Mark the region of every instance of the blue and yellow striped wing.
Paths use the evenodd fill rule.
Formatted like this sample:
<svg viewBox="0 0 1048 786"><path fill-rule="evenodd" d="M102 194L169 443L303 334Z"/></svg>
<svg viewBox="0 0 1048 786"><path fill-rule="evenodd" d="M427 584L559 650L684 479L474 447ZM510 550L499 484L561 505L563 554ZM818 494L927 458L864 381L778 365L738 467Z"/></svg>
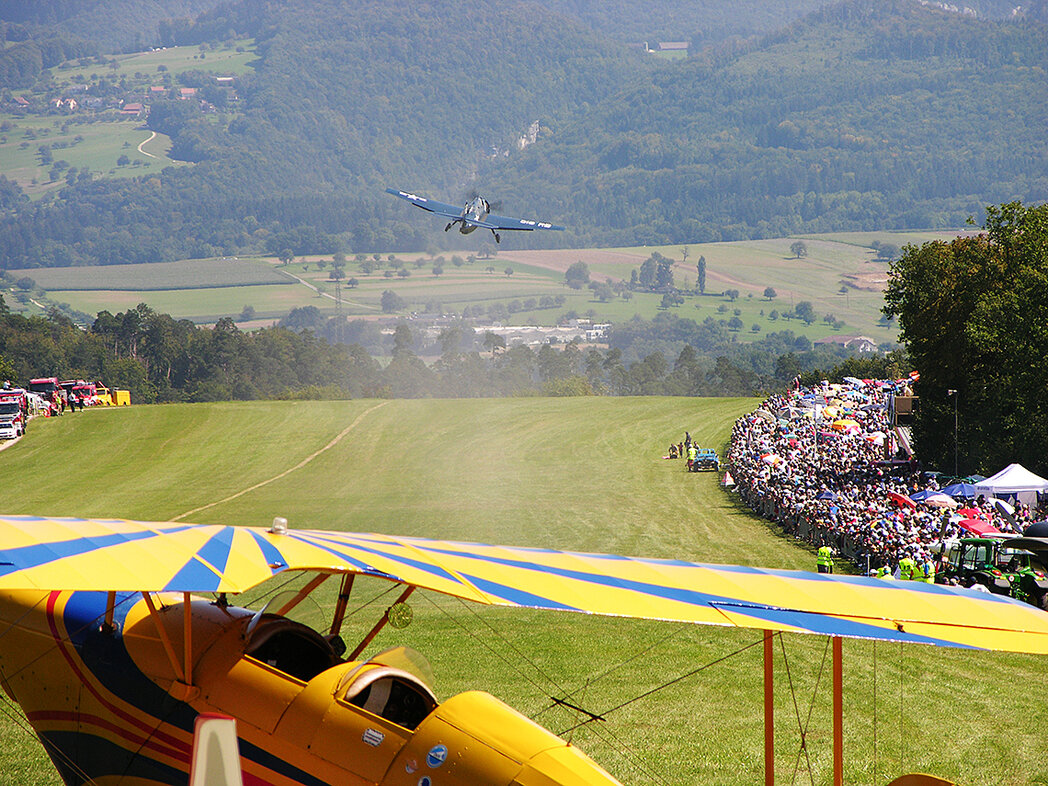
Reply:
<svg viewBox="0 0 1048 786"><path fill-rule="evenodd" d="M359 573L435 591L485 604L931 644L945 646L1048 654L1048 614L1011 599L949 587L789 571L441 541L373 534L291 530L284 535L253 527L9 516L0 518L0 589L127 591L242 592L279 573L295 569Z"/></svg>

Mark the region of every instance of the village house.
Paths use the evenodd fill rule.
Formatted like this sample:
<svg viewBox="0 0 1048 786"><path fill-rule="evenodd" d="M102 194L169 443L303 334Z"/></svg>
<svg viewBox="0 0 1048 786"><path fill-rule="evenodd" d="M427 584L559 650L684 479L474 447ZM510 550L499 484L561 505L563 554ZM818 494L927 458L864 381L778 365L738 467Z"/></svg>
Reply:
<svg viewBox="0 0 1048 786"><path fill-rule="evenodd" d="M869 353L877 351L878 347L876 342L871 338L863 336L831 336L813 341L813 345L838 345L850 350L860 353Z"/></svg>

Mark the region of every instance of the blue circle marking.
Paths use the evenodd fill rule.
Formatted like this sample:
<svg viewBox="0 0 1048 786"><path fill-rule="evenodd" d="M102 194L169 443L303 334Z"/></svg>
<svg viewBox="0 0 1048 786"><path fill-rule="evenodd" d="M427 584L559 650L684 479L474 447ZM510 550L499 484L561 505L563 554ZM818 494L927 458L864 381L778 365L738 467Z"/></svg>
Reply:
<svg viewBox="0 0 1048 786"><path fill-rule="evenodd" d="M427 765L431 768L437 768L441 766L447 758L448 750L446 746L441 744L433 747L427 754Z"/></svg>
<svg viewBox="0 0 1048 786"><path fill-rule="evenodd" d="M417 786L431 786L431 780L429 776L422 776L419 780Z"/></svg>

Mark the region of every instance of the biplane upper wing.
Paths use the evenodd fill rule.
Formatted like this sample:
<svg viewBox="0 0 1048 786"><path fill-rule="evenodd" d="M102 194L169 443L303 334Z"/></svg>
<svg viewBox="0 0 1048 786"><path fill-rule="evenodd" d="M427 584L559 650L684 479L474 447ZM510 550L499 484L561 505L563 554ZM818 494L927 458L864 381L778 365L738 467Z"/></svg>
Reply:
<svg viewBox="0 0 1048 786"><path fill-rule="evenodd" d="M978 649L1048 653L1048 613L1004 597L938 585L725 565L453 542L373 534L295 530L280 535L263 528L104 520L0 516L0 589L125 591L240 592L290 569L362 573L487 604L929 644Z"/></svg>
<svg viewBox="0 0 1048 786"><path fill-rule="evenodd" d="M463 212L462 207L449 204L430 199L408 192L406 192L391 188L387 188L385 192L408 201L419 208L445 216L453 218L461 218Z"/></svg>
<svg viewBox="0 0 1048 786"><path fill-rule="evenodd" d="M514 218L496 215L488 215L484 220L471 222L482 228L504 230L511 230L530 231L538 229L555 230L564 230L565 226L555 225L549 222L528 219Z"/></svg>

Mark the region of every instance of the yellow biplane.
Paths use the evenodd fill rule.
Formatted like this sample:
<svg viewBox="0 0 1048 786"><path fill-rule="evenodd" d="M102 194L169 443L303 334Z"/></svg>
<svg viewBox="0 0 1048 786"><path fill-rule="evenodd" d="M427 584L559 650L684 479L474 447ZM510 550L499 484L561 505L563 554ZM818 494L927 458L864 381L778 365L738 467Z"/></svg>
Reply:
<svg viewBox="0 0 1048 786"><path fill-rule="evenodd" d="M377 632L403 609L394 603L364 639L347 647L339 636L358 574L404 585L399 602L419 587L483 604L757 628L765 631L766 712L770 710L770 643L773 632L808 632L834 637L835 726L840 716L840 638L851 637L979 649L1048 653L1048 614L1008 598L947 587L861 578L353 533L293 530L279 518L268 528L10 516L0 517L0 676L5 691L20 704L66 784L187 784L196 719L217 714L234 718L245 785L382 784L392 786L576 786L618 783L583 753L486 693L469 691L438 702L419 659L405 649L364 657ZM299 591L276 607L254 612L226 601L278 574L296 571L312 574ZM317 631L287 617L291 610L328 578L341 582L333 617L327 629ZM835 746L835 782L840 783L840 750ZM765 767L766 783L774 780L770 756Z"/></svg>

